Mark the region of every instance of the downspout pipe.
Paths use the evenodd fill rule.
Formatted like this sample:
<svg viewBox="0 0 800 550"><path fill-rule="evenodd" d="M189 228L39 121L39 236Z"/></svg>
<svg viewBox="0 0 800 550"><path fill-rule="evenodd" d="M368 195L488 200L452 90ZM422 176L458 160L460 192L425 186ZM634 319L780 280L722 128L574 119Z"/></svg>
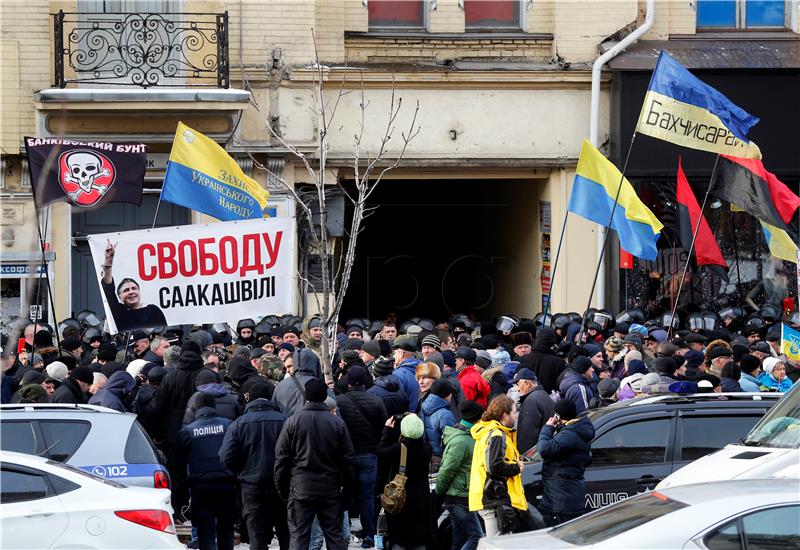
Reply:
<svg viewBox="0 0 800 550"><path fill-rule="evenodd" d="M655 0L646 0L646 10L644 23L599 57L594 62L592 70L591 104L590 119L590 141L595 147L599 147L600 89L601 72L604 65L609 61L651 29L655 18ZM598 309L604 309L606 305L606 293L605 258L599 258L600 266L597 283L597 301ZM599 225L597 235L597 248L598 256L602 249L607 229L604 225Z"/></svg>

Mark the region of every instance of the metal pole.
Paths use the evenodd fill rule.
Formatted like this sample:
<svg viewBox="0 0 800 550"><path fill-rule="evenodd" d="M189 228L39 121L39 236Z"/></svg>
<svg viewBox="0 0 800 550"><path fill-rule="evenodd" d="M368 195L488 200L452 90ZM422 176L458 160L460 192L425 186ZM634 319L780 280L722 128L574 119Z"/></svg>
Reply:
<svg viewBox="0 0 800 550"><path fill-rule="evenodd" d="M737 275L737 293L740 307L743 313L745 312L744 301L742 293L743 288L741 279L739 258L737 237L736 230L736 223L731 223L733 239L733 244Z"/></svg>
<svg viewBox="0 0 800 550"><path fill-rule="evenodd" d="M543 316L543 323L547 316L550 305L553 286L554 286L556 271L558 264L568 217L569 213L568 209L565 214L558 243L556 256L553 264L553 268L551 274L549 291L548 292L547 301L544 307Z"/></svg>
<svg viewBox="0 0 800 550"><path fill-rule="evenodd" d="M605 235L599 256L598 261L586 308L583 317L578 341L580 341L585 330L586 320L585 312L589 310L601 267L603 263L603 259L610 235L610 231L606 230ZM634 130L628 149L623 166L610 217L606 227L610 230L618 204L618 200L625 177L624 175L627 167L636 135Z"/></svg>
<svg viewBox="0 0 800 550"><path fill-rule="evenodd" d="M694 228L692 239L683 271L675 301L672 311L672 319L676 318L675 317L686 274L690 263L695 243L703 217L703 213L708 199L715 175L718 164L719 154L715 157L715 161L701 207L700 214ZM671 338L673 324L671 322L668 332L668 339Z"/></svg>

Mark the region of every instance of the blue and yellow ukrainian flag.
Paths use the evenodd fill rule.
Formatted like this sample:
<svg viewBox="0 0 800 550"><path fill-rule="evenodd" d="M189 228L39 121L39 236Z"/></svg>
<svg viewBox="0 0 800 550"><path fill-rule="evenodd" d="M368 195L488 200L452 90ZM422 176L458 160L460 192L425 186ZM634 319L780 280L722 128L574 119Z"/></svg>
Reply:
<svg viewBox="0 0 800 550"><path fill-rule="evenodd" d="M747 135L751 127L758 123L759 118L751 115L733 103L725 96L693 75L666 52L662 50L651 78L636 128L637 132L685 147L738 157L761 159L761 153L757 145L749 140Z"/></svg>
<svg viewBox="0 0 800 550"><path fill-rule="evenodd" d="M798 258L797 259L798 246L786 230L773 226L762 221L761 226L771 254L773 256L797 264Z"/></svg>
<svg viewBox="0 0 800 550"><path fill-rule="evenodd" d="M179 122L170 155L161 195L161 199L214 217L223 221L274 217L275 209L267 206L269 192L253 179L245 175L236 161L218 144L203 134Z"/></svg>
<svg viewBox="0 0 800 550"><path fill-rule="evenodd" d="M628 180L623 178L619 170L596 149L588 140L584 140L573 184L568 210L585 218L607 227L621 181L622 188L619 192L618 202L610 227L618 233L621 247L634 256L649 260L655 260L657 256L657 242L663 225L639 198Z"/></svg>
<svg viewBox="0 0 800 550"><path fill-rule="evenodd" d="M781 352L787 356L790 359L794 361L800 361L800 331L791 328L787 324L783 323L782 325L781 340Z"/></svg>

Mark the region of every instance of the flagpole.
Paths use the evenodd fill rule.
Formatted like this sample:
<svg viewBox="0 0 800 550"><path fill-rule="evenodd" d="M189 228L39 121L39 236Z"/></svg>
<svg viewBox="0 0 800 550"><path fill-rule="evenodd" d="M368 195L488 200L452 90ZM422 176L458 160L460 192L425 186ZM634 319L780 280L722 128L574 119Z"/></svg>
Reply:
<svg viewBox="0 0 800 550"><path fill-rule="evenodd" d="M157 218L160 207L161 201L161 197L163 190L163 184L162 182L162 187L160 191L159 190L159 195L155 212L153 220L152 228L154 229L156 225Z"/></svg>
<svg viewBox="0 0 800 550"><path fill-rule="evenodd" d="M676 313L686 274L688 270L697 236L704 216L704 212L716 172L720 155L716 154L715 160L701 207L699 215L693 231L692 239L683 271L679 284L678 290L671 314L671 319L675 318ZM668 331L668 340L671 336L674 324L671 322Z"/></svg>
<svg viewBox="0 0 800 550"><path fill-rule="evenodd" d="M48 295L50 299L50 306L53 316L53 323L56 340L58 346L60 349L60 337L58 333L58 329L55 306L49 276L49 271L46 260L46 253L39 212L37 203L35 190L38 182L34 182L31 177L31 190L36 218L36 224L42 258L42 265L48 289ZM37 287L37 313L41 306L40 300L41 282L41 273L39 273ZM49 224L49 208L46 219L46 224ZM37 319L33 319L35 326L38 325ZM47 231L47 225L45 227L45 234Z"/></svg>
<svg viewBox="0 0 800 550"><path fill-rule="evenodd" d="M585 330L586 320L586 314L590 307L597 282L600 269L603 263L603 259L610 235L610 230L617 207L622 185L625 178L625 174L637 133L634 129L630 142L623 166L610 217L606 227L605 237L598 257L598 261L586 308L584 312L580 333L579 342Z"/></svg>
<svg viewBox="0 0 800 550"><path fill-rule="evenodd" d="M556 272L558 264L568 217L569 215L569 210L567 209L563 221L555 258L553 264L553 268L550 277L550 284L546 303L544 307L542 322L544 323L550 307L553 285L554 286Z"/></svg>

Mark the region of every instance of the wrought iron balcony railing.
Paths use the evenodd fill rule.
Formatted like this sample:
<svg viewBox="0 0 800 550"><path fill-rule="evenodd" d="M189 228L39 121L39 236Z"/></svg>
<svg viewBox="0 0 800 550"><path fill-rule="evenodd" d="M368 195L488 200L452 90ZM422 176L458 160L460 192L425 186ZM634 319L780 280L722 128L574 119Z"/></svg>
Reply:
<svg viewBox="0 0 800 550"><path fill-rule="evenodd" d="M60 11L54 15L55 57L55 86L63 88L69 84L80 83L150 87L157 86L200 86L229 88L228 13L184 13L170 14L148 13L67 13Z"/></svg>

